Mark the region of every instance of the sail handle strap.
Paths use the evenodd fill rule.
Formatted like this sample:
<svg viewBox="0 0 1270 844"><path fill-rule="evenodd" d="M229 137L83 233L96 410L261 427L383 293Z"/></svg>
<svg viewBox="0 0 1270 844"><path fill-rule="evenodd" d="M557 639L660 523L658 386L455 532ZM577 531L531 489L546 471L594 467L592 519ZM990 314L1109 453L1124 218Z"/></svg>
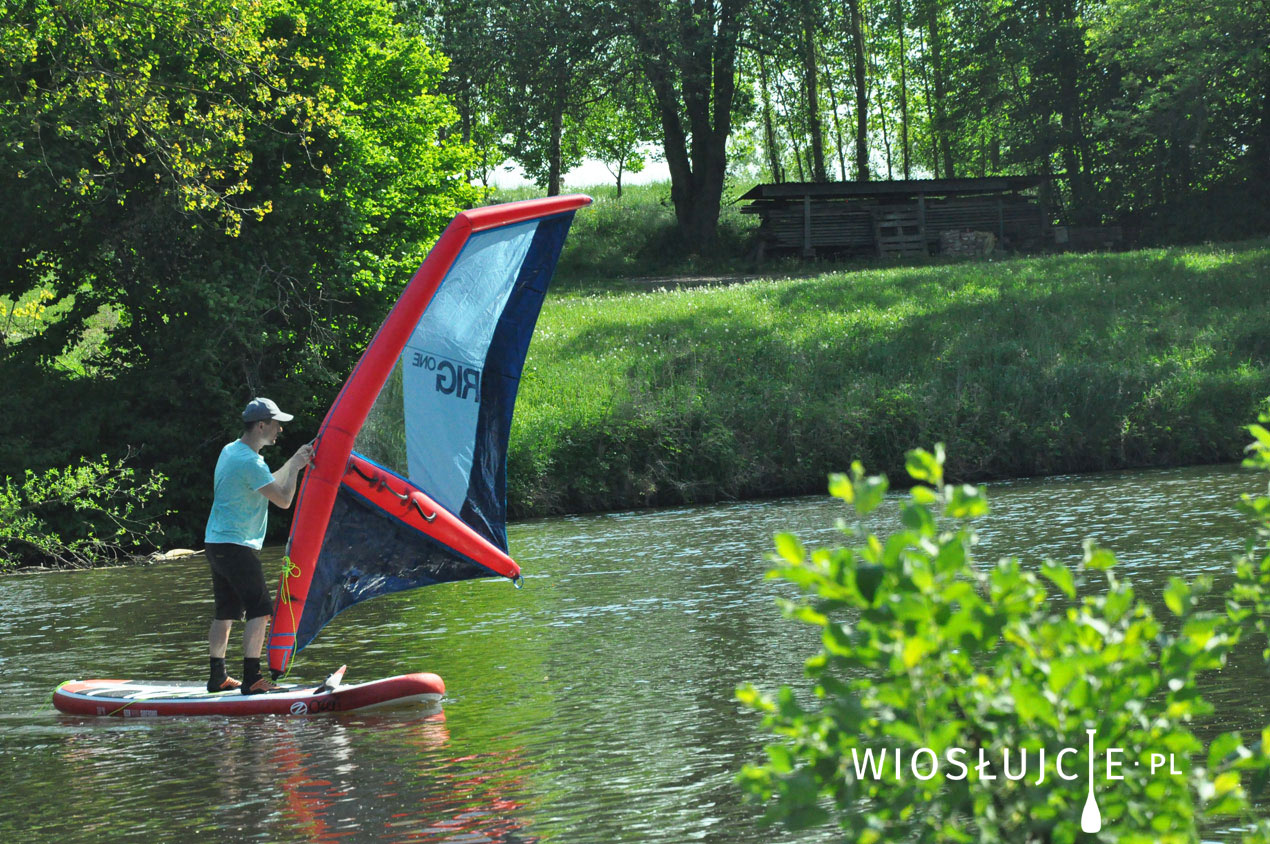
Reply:
<svg viewBox="0 0 1270 844"><path fill-rule="evenodd" d="M418 513L426 522L430 523L435 520L437 513L426 513L415 498L411 495L397 492L390 487L384 477L378 472L367 474L353 460L348 461L346 473L351 472L355 473L368 483L372 489L382 489L390 493L399 499L403 505L413 506Z"/></svg>

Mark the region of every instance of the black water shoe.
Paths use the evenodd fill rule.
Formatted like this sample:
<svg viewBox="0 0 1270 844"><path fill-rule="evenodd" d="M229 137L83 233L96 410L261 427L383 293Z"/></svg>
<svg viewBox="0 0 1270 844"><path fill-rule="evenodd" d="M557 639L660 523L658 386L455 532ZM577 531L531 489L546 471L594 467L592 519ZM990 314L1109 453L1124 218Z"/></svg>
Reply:
<svg viewBox="0 0 1270 844"><path fill-rule="evenodd" d="M218 682L214 680L209 680L207 687L207 691L211 693L227 691L232 691L241 687L242 683L236 679L226 675Z"/></svg>
<svg viewBox="0 0 1270 844"><path fill-rule="evenodd" d="M242 694L248 695L274 692L283 690L282 687L275 683L270 679L262 677L249 685L243 685L240 690Z"/></svg>

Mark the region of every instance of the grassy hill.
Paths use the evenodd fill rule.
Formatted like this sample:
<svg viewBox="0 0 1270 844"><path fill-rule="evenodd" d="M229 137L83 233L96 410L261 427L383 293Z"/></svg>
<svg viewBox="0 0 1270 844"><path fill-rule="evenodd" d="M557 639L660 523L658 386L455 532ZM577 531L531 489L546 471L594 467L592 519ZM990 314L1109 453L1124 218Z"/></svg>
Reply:
<svg viewBox="0 0 1270 844"><path fill-rule="evenodd" d="M1270 240L1109 254L1066 255L827 272L815 277L635 293L620 278L635 265L616 261L607 283L567 267L563 284L548 297L527 364L511 440L509 502L515 516L823 491L827 472L845 469L853 458L900 478L905 449L947 442L952 477L970 480L1116 468L1228 461L1238 457L1257 406L1270 391ZM579 214L579 235L606 218L601 204L592 222ZM625 253L608 238L595 238L615 255ZM582 235L576 249L600 250Z"/></svg>

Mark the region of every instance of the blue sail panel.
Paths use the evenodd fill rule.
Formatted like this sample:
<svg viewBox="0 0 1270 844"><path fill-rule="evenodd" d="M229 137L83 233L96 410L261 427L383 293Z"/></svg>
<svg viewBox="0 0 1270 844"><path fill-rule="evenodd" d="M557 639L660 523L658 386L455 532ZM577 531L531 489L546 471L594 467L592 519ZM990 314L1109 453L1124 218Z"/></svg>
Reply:
<svg viewBox="0 0 1270 844"><path fill-rule="evenodd" d="M515 402L531 338L554 270L573 218L572 213L540 220L532 242L520 268L518 278L500 318L486 357L473 466L464 506L458 515L468 524L504 551L508 550L506 531L506 459Z"/></svg>
<svg viewBox="0 0 1270 844"><path fill-rule="evenodd" d="M407 344L402 357L403 398L409 478L453 514L461 514L471 479L479 423L485 362L495 332L537 228L537 221L532 221L472 235L437 290Z"/></svg>
<svg viewBox="0 0 1270 844"><path fill-rule="evenodd" d="M494 576L498 573L468 557L443 541L416 529L402 519L346 486L340 486L310 588L322 598L304 616L295 632L299 647L310 642L329 621L348 607L373 597L439 583Z"/></svg>

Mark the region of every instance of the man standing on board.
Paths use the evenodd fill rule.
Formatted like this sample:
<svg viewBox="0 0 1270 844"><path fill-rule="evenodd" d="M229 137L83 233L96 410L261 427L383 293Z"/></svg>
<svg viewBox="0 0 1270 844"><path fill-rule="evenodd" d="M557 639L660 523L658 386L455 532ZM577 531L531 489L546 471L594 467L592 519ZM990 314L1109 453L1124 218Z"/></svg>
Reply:
<svg viewBox="0 0 1270 844"><path fill-rule="evenodd" d="M261 653L273 604L257 552L265 539L269 501L284 509L289 508L296 492L299 474L312 458L313 444L305 444L275 472L271 472L260 454L262 447L275 444L284 423L295 417L285 413L269 398L254 398L242 413L244 428L241 437L223 447L214 472L214 500L205 533L205 551L210 564L216 612L209 633L210 676L207 686L209 692L239 689L244 695L274 691L280 687L261 674ZM232 622L246 616L243 644L243 676L241 682L227 675L225 659Z"/></svg>

